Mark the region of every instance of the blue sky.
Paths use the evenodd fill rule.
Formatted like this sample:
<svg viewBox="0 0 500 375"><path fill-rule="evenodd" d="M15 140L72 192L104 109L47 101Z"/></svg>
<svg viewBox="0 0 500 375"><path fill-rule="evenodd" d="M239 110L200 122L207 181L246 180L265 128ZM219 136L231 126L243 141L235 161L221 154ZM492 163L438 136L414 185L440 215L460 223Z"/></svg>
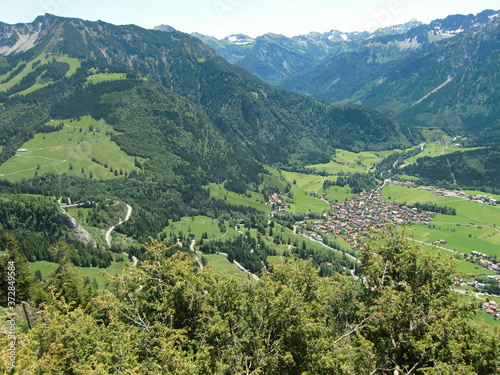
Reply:
<svg viewBox="0 0 500 375"><path fill-rule="evenodd" d="M333 29L343 31L357 31L370 30L405 22L415 18L426 23L437 18L443 18L451 14L475 14L485 9L500 10L500 0L330 0L143 0L84 0L0 0L0 21L8 23L31 22L38 14L51 13L61 16L82 18L88 20L101 20L116 24L134 24L148 28L161 24L168 24L181 31L190 33L195 31L220 38L236 33L258 36L268 32L280 33L289 36L305 34L311 31L325 32Z"/></svg>

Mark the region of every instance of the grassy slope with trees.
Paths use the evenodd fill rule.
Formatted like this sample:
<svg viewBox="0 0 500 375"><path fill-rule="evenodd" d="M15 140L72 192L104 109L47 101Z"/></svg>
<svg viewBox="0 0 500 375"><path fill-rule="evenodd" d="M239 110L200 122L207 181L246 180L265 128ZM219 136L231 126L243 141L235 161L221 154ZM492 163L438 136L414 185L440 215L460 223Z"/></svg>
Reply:
<svg viewBox="0 0 500 375"><path fill-rule="evenodd" d="M453 260L438 261L437 257L419 251L404 239L404 233L389 232L385 239L385 246L381 247L372 242L367 243L363 252L364 283L342 275L320 278L309 262L294 262L273 266L258 282L215 274L210 270L196 268L192 259L179 253L170 259L164 255L170 251L164 244L153 242L148 244L147 258L140 267L130 266L113 280L111 291L95 297L75 288L74 270L67 268L59 273L67 275L64 287L55 278L52 285L58 293L49 299L32 330L18 332L17 372L58 374L76 371L110 373L139 372L145 374L164 372L175 374L268 373L279 374L390 373L493 374L498 368L499 351L495 341L498 334L469 323L477 311L477 303L470 303L449 290L455 278ZM7 352L2 351L0 359L7 367ZM6 343L9 338L3 334L0 339Z"/></svg>
<svg viewBox="0 0 500 375"><path fill-rule="evenodd" d="M255 272L260 271L265 258L291 252L298 258L312 258L312 263L325 277L328 262L337 270L355 267L344 257L339 259L320 245L304 241L280 224L270 225L261 200L274 191L285 191L302 195L295 210L309 210L312 202L305 196L308 191L322 188L323 177L310 175L309 185L286 180L299 175L284 171L282 179L276 170L262 167L262 162L299 167L328 160L336 141L356 150L404 145L406 141L393 123L379 113L357 106L337 108L272 89L221 60L183 34L167 36L133 27L125 28L133 34L161 44L160 55L169 59L168 70L157 69L151 75L156 81L141 78L124 63L126 54L141 52L133 68L145 74L150 68L147 56L157 54L158 50L147 51L133 41L106 61L95 45L88 46L75 34L83 26L96 27L95 23L60 19L48 16L43 21L72 37L51 45L48 40L24 54L0 59L0 73L13 80L23 60L34 64L44 47L56 45L55 51L79 58L91 50L98 57L96 61L82 61L65 71L64 77L43 86L37 86L47 70L34 67L1 97L0 132L2 136L1 162L9 160L18 148L35 137L52 140L61 129L47 127L50 119L68 119L99 122L107 126L106 142L114 142L125 154L130 166L129 174L89 179L59 171L14 183L2 181L2 193L20 192L69 197L73 202L121 200L134 206L134 216L115 230L140 243L149 236L156 237L173 222L200 215L232 224L245 224L247 236L234 235L225 242L206 244L206 253L228 249L229 255ZM45 221L50 228L27 228L31 236L23 236L19 222L23 222L23 208L12 223L6 222L2 247L22 265L22 252L29 258L28 247L22 241L28 238L36 238L34 249L45 240L46 253L34 259L56 260L59 264L48 280L37 280L25 272L26 286L20 299L49 303L44 317L39 320L40 329L22 336L27 340L19 365L28 371L56 373L71 371L75 363L65 355L64 343L59 352L45 349L38 334L61 319L64 310L92 331L97 319L103 318L103 331L114 337L93 337L114 346L116 339L131 345L124 351L131 353L122 366L143 370L176 362L175 357L191 371L194 363L203 363L200 373L240 370L245 367L267 371L313 371L319 363L333 370L343 366L336 358L342 351L363 347L346 365L354 371L382 366L409 366L399 356L400 347L380 353L379 332L369 337L366 322L378 316L376 310L370 315L328 314L327 310L339 305L309 305L310 296L306 284L303 309L305 321L294 328L299 332L314 331L301 339L286 328L303 319L278 307L292 306L293 294L269 296L276 308L263 322L267 331L257 332L250 323L255 315L235 324L248 324L239 339L231 319L223 322L242 346L226 353L228 346L212 347L219 339L218 333L201 331L193 324L203 320L192 294L175 280L176 292L158 314L174 319L152 340L170 351L150 353L141 349L140 342L146 340L150 322L156 330L163 323L154 312L146 327L140 320L145 315L132 315L132 326L120 308L90 313L96 292L91 278L82 280L72 263L110 263L109 253L82 247L67 234L51 230L57 219ZM234 281L234 296L243 302L232 310L221 307L228 299L217 300L219 293L230 290L213 288L203 308L220 312L223 318L235 316L254 301L245 297L248 286ZM411 358L420 366L434 359L447 368L450 358L429 357L416 349ZM119 371L102 369L117 358L106 360L82 356L80 365L101 367L95 371ZM271 269L265 279L286 286L288 272ZM302 347L312 344L330 353L327 363ZM120 306L123 289L111 287L105 295L116 300L107 306ZM111 33L99 37L119 40L124 29L99 23ZM357 304L360 286L347 279L342 282L356 287L342 292L354 293L348 304ZM148 313L155 309L153 300L140 292L137 297ZM331 339L349 336L349 346L332 350ZM465 364L483 371L470 352L459 354L468 358ZM93 155L84 155L96 169L106 162ZM380 144L362 142L359 134L379 138ZM187 267L172 260L163 259L162 267ZM144 259L144 250L117 248ZM319 316L335 324L323 327L315 321ZM367 333L351 342L351 336L359 331L358 324ZM206 272L215 283L226 283L224 276L215 276ZM315 272L310 269L300 275L316 281ZM270 284L262 283L257 296L262 298ZM54 330L44 342L60 342ZM97 80L89 81L89 75L114 75ZM369 352L372 359L364 364L357 362ZM163 286L145 285L154 294ZM293 317L292 321L278 319L281 313ZM187 315L177 316L176 307L182 307ZM71 313L64 307L66 302L74 302ZM31 347L41 355L33 362ZM153 244L150 249L166 252L161 246ZM131 273L146 271L151 262ZM197 347L193 339L208 338ZM13 95L22 91L37 87L24 95ZM36 225L40 219L36 217L26 222ZM328 285L319 299L332 291ZM74 325L75 331L85 331L84 326ZM244 359L241 353L251 353L251 360ZM162 84L175 88L179 93L166 89ZM245 347L254 339L256 347ZM57 297L47 294L51 287ZM193 347L188 356L185 345ZM195 283L197 275L188 276ZM398 285L388 285L391 292ZM98 347L96 340L89 347ZM84 341L77 344L86 349Z"/></svg>

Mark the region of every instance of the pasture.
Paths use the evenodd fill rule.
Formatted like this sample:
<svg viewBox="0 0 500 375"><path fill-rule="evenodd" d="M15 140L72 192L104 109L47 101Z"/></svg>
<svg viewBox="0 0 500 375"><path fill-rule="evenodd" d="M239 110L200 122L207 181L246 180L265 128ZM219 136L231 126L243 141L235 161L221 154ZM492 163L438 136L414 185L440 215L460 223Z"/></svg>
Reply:
<svg viewBox="0 0 500 375"><path fill-rule="evenodd" d="M393 185L383 188L382 195L387 202L406 203L411 204L417 202L433 202L439 205L445 205L456 209L456 215L448 215L436 214L429 225L413 225L415 239L428 243L443 240L447 242L441 246L467 254L473 251L477 251L494 256L500 256L500 206L490 206L457 197L449 197L434 195L430 191Z"/></svg>
<svg viewBox="0 0 500 375"><path fill-rule="evenodd" d="M216 272L239 277L243 278L247 278L248 274L244 272L237 267L232 263L228 261L227 257L223 255L211 254L203 254L202 256L208 261L208 265Z"/></svg>
<svg viewBox="0 0 500 375"><path fill-rule="evenodd" d="M418 154L409 158L405 159L405 163L410 163L410 164L414 162L418 159L425 156L430 157L434 157L438 156L445 155L456 152L462 152L477 149L480 147L470 148L456 147L453 143L448 146L443 144L431 143L427 143L422 151Z"/></svg>
<svg viewBox="0 0 500 375"><path fill-rule="evenodd" d="M35 137L21 146L16 155L0 166L0 178L6 179L13 182L48 173L59 174L65 173L70 175L100 179L108 179L121 176L134 170L141 171L134 165L134 158L123 152L115 142L111 140L112 127L102 120L98 121L86 116L78 120L53 120L45 125L58 125L61 121L64 125L61 130L49 133L37 133Z"/></svg>
<svg viewBox="0 0 500 375"><path fill-rule="evenodd" d="M168 226L159 234L169 237L172 232L176 235L181 231L185 235L193 234L195 239L201 239L204 233L208 234L208 239L213 239L222 237L224 235L219 228L217 219L213 219L206 216L196 216L192 217L182 217L180 221L171 222L169 226Z"/></svg>
<svg viewBox="0 0 500 375"><path fill-rule="evenodd" d="M88 277L91 281L95 279L97 283L99 290L103 290L105 288L110 276L114 276L120 274L127 262L126 256L124 261L113 261L108 268L86 267L76 267L81 277ZM42 278L45 280L56 270L59 265L58 263L43 261L29 262L29 269L33 272L37 270L41 270Z"/></svg>
<svg viewBox="0 0 500 375"><path fill-rule="evenodd" d="M35 58L29 63L17 74L8 81L0 84L0 92L6 91L17 84L21 82L22 79L32 72L38 66L42 66L49 63L54 59L58 62L63 62L68 63L69 67L66 77L72 76L81 65L80 59L73 58L66 56L56 56L46 57L44 52L42 54ZM43 82L43 75L38 77L35 84L28 88L15 94L16 95L24 95L30 93L54 83L51 81L47 82ZM22 61L17 66L10 71L0 77L0 82L5 81L17 69L21 67ZM33 67L34 62L39 62L39 64Z"/></svg>
<svg viewBox="0 0 500 375"><path fill-rule="evenodd" d="M314 175L284 171L283 174L288 182L291 183L291 187L290 196L293 202L287 204L287 211L292 212L300 212L305 213L312 212L316 212L320 213L330 208L329 204L322 200L312 196L308 193L321 193L325 177Z"/></svg>
<svg viewBox="0 0 500 375"><path fill-rule="evenodd" d="M331 175L347 175L359 172L366 172L389 155L400 150L376 151L367 151L356 153L345 150L337 149L335 154L328 163L310 165L306 167L319 172L324 172Z"/></svg>
<svg viewBox="0 0 500 375"><path fill-rule="evenodd" d="M249 206L257 209L261 211L269 213L271 210L271 206L264 204L266 203L262 194L255 192L247 192L247 195L243 194L238 194L230 191L224 188L222 184L210 183L208 187L210 191L210 196L219 199L223 200L230 204L236 205Z"/></svg>
<svg viewBox="0 0 500 375"><path fill-rule="evenodd" d="M87 77L85 82L86 84L90 83L92 84L96 84L108 81L121 80L127 79L126 78L126 74L124 73L98 73L100 74L95 74L88 77Z"/></svg>

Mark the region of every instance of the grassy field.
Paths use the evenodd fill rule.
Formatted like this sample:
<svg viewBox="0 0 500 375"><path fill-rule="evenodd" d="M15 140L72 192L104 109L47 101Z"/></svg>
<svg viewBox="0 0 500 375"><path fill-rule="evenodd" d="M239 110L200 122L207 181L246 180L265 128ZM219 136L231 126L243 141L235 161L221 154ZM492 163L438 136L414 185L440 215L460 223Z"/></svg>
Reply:
<svg viewBox="0 0 500 375"><path fill-rule="evenodd" d="M122 80L126 78L126 74L124 73L99 73L86 78L86 83L90 83L95 84L105 82L107 81Z"/></svg>
<svg viewBox="0 0 500 375"><path fill-rule="evenodd" d="M177 233L182 232L186 235L187 234L193 234L195 237L195 239L200 239L203 233L207 234L209 239L212 239L220 237L224 234L220 230L218 224L218 220L214 219L204 216L195 216L193 217L182 217L180 221L171 222L169 226L164 229L161 233L168 237L169 237L171 232L175 233L177 236Z"/></svg>
<svg viewBox="0 0 500 375"><path fill-rule="evenodd" d="M332 186L328 188L328 191L326 195L325 193L325 198L330 200L332 201L343 202L348 198L349 198L355 195L351 193L351 190L349 186L339 187L341 186Z"/></svg>
<svg viewBox="0 0 500 375"><path fill-rule="evenodd" d="M472 325L477 325L488 329L493 331L495 326L500 327L500 320L495 318L491 315L487 313L484 309L480 309L474 320L470 322ZM468 302L473 301L479 306L485 300L482 298L475 298L470 295L461 295L460 298ZM498 298L489 298L494 301L499 302Z"/></svg>
<svg viewBox="0 0 500 375"><path fill-rule="evenodd" d="M330 208L329 204L308 194L311 192L315 192L320 193L323 187L324 177L320 176L290 172L283 172L283 174L292 187L290 192L293 197L293 203L287 204L287 211L294 212L301 212L305 213L312 212L318 212L320 213Z"/></svg>
<svg viewBox="0 0 500 375"><path fill-rule="evenodd" d="M478 149L479 147L474 148L470 148L456 147L452 143L450 146L442 145L435 143L428 143L422 151L418 154L412 157L405 159L405 163L413 163L418 159L425 156L432 157L438 156L445 155L455 152L462 152L470 150Z"/></svg>
<svg viewBox="0 0 500 375"><path fill-rule="evenodd" d="M77 267L82 277L89 277L91 281L95 278L96 281L100 290L104 289L108 280L109 280L109 275L113 276L118 274L122 271L128 261L126 260L119 262L112 262L110 267L106 268L88 267ZM31 271L35 271L39 269L41 272L43 280L45 279L57 269L58 263L51 262L45 261L38 261L29 263L29 267Z"/></svg>
<svg viewBox="0 0 500 375"><path fill-rule="evenodd" d="M270 170L272 174L270 175L265 174L261 174L262 182L261 186L265 186L272 187L279 191L281 191L285 190L287 183L284 178L282 174L271 168L267 169Z"/></svg>
<svg viewBox="0 0 500 375"><path fill-rule="evenodd" d="M484 275L491 275L496 273L487 269L479 265L471 263L465 260L460 260L456 267L456 271L461 273L468 274L473 276ZM441 258L448 257L452 257L457 259L451 252L436 248L433 246L423 245L419 243L415 243L422 251L426 251L430 252L434 254L439 254Z"/></svg>
<svg viewBox="0 0 500 375"><path fill-rule="evenodd" d="M265 204L264 198L262 194L254 192L249 192L250 198L243 194L239 194L229 191L223 187L223 184L219 184L211 183L208 187L210 191L210 195L215 198L225 200L227 203L237 205L248 206L253 207L261 211L270 213L271 209L271 206Z"/></svg>
<svg viewBox="0 0 500 375"><path fill-rule="evenodd" d="M386 157L395 152L401 150L375 151L367 151L356 153L345 150L337 149L335 154L329 163L309 165L307 168L313 169L319 172L324 172L328 174L343 175L347 175L359 172L365 172L381 161Z"/></svg>
<svg viewBox="0 0 500 375"><path fill-rule="evenodd" d="M66 56L54 56L46 57L44 53L35 58L31 61L40 61L38 66L42 66L50 62L54 59L59 62L67 62L70 68L66 74L66 77L72 76L81 65L80 59L73 58ZM17 84L26 76L33 71L33 63L30 62L14 77L10 80L0 85L0 91L6 91ZM52 82L43 82L41 77L38 77L35 84L27 89L15 94L16 95L24 95L32 92L52 84ZM4 80L14 71L20 66L21 63L9 72L1 76L0 77L0 83Z"/></svg>
<svg viewBox="0 0 500 375"><path fill-rule="evenodd" d="M133 170L140 171L134 164L134 158L123 152L115 142L111 141L110 133L114 129L102 120L97 121L86 115L79 121L62 120L52 121L47 125L56 125L63 121L64 126L61 130L50 133L39 133L32 139L24 144L16 155L0 166L0 178L6 179L13 182L47 173L64 174L101 179L108 179L121 176Z"/></svg>
<svg viewBox="0 0 500 375"><path fill-rule="evenodd" d="M500 206L493 207L470 201L462 198L437 196L428 191L393 185L389 185L383 189L382 193L386 201L393 201L399 203L431 202L456 208L457 215L448 215L436 214L429 226L419 225L415 226L415 239L429 243L441 240L447 240L443 247L469 254L473 250L492 255L500 256Z"/></svg>
<svg viewBox="0 0 500 375"><path fill-rule="evenodd" d="M204 254L203 257L207 259L208 265L212 267L215 272L217 272L244 278L248 277L246 272L244 272L238 268L232 263L228 261L226 257L222 255L212 254Z"/></svg>
<svg viewBox="0 0 500 375"><path fill-rule="evenodd" d="M6 91L17 84L26 76L33 71L32 65L33 64L29 63L14 77L8 81L0 84L0 92L5 91ZM10 75L12 73L21 66L22 62L20 62L17 66L7 73L1 76L0 77L0 82L1 82L7 79Z"/></svg>
<svg viewBox="0 0 500 375"><path fill-rule="evenodd" d="M427 142L447 141L451 141L453 138L443 131L441 129L432 127L419 127L418 129L420 130Z"/></svg>

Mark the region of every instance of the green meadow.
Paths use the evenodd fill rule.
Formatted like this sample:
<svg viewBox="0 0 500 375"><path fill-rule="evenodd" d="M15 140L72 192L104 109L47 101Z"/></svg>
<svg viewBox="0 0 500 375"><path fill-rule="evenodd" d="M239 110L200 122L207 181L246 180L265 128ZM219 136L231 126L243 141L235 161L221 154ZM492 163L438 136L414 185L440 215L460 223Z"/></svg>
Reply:
<svg viewBox="0 0 500 375"><path fill-rule="evenodd" d="M50 62L54 59L58 62L67 62L70 68L66 74L66 77L72 76L81 65L80 59L73 58L66 56L46 56L42 54L32 60L33 62L40 61L38 66L42 66ZM25 77L34 70L33 63L28 63L18 74L7 82L0 84L0 91L6 91L20 82ZM27 89L15 94L16 95L24 95L32 92L49 85L53 82L43 82L43 75L38 77L35 84ZM1 82L8 78L12 72L13 72L24 62L20 62L19 65L4 75L0 76L0 82Z"/></svg>
<svg viewBox="0 0 500 375"><path fill-rule="evenodd" d="M327 193L325 194L325 198L333 202L337 202L341 203L345 201L346 199L356 195L351 193L351 188L347 185L343 187L337 186L333 186L329 187Z"/></svg>
<svg viewBox="0 0 500 375"><path fill-rule="evenodd" d="M431 202L456 208L457 215L448 215L436 214L429 226L413 225L415 239L428 243L444 239L447 243L440 246L465 253L469 253L474 250L494 256L500 256L500 206L489 206L456 197L446 197L434 195L429 191L393 185L389 185L383 189L382 193L386 201L400 203Z"/></svg>
<svg viewBox="0 0 500 375"><path fill-rule="evenodd" d="M356 153L345 150L337 149L335 155L332 156L330 162L323 164L313 164L306 167L321 172L325 172L326 174L345 175L352 174L358 172L365 172L391 154L400 150L378 151L367 151Z"/></svg>
<svg viewBox="0 0 500 375"><path fill-rule="evenodd" d="M288 182L291 183L291 189L292 203L287 204L287 211L294 212L301 212L305 213L312 212L318 212L320 213L330 208L329 204L322 200L308 194L312 192L321 193L325 178L321 176L284 171L283 174Z"/></svg>
<svg viewBox="0 0 500 375"><path fill-rule="evenodd" d="M112 127L101 120L97 121L87 115L79 120L53 120L46 125L58 125L61 121L65 124L61 130L49 133L37 133L34 138L22 145L16 155L0 166L0 178L6 179L13 182L48 173L60 174L65 173L70 175L100 179L108 179L121 176L134 170L141 171L134 165L134 158L122 151L116 143L111 140Z"/></svg>
<svg viewBox="0 0 500 375"><path fill-rule="evenodd" d="M206 216L195 216L193 217L183 217L178 221L171 222L169 226L164 229L160 234L169 237L171 232L176 235L180 232L184 233L184 235L193 235L195 239L201 239L203 234L206 233L209 239L219 238L224 235L219 228L217 219L213 219Z"/></svg>
<svg viewBox="0 0 500 375"><path fill-rule="evenodd" d="M418 127L427 142L448 141L452 141L452 137L440 129L439 128L429 127Z"/></svg>
<svg viewBox="0 0 500 375"><path fill-rule="evenodd" d="M476 264L467 261L448 251L436 248L435 246L424 245L420 243L415 243L422 251L426 251L435 254L439 254L441 258L448 257L453 257L459 261L455 269L459 272L469 275L475 276L482 275L491 275L496 273ZM442 245L438 245L441 246L446 247L446 244Z"/></svg>
<svg viewBox="0 0 500 375"><path fill-rule="evenodd" d="M223 200L230 204L246 206L252 207L264 212L271 212L271 206L264 204L266 203L262 194L255 192L247 192L248 196L244 194L238 194L230 191L224 188L222 184L218 184L212 183L208 185L210 192L210 196L219 199Z"/></svg>
<svg viewBox="0 0 500 375"><path fill-rule="evenodd" d="M110 277L120 274L127 262L126 257L124 261L114 261L108 268L86 267L77 267L81 277L88 277L91 281L95 279L100 290L104 289ZM29 269L32 271L41 270L42 278L45 280L57 269L58 263L43 261L29 262Z"/></svg>
<svg viewBox="0 0 500 375"><path fill-rule="evenodd" d="M208 262L208 264L214 271L243 278L247 278L248 277L247 273L241 270L232 263L228 261L227 257L223 255L211 254L204 254L203 256Z"/></svg>
<svg viewBox="0 0 500 375"><path fill-rule="evenodd" d="M262 174L260 175L261 179L261 186L273 187L279 191L284 191L287 185L287 182L284 177L282 173L282 172L270 167L266 167L266 168L270 174Z"/></svg>
<svg viewBox="0 0 500 375"><path fill-rule="evenodd" d="M495 326L500 328L500 320L489 314L483 309L479 308L479 312L476 316L470 323L473 325L477 325L488 330L493 331ZM479 307L485 300L486 299L474 297L473 295L460 295L460 298L466 301L471 302L475 304ZM497 298L489 298L489 300L500 302Z"/></svg>
<svg viewBox="0 0 500 375"><path fill-rule="evenodd" d="M87 76L86 83L96 84L108 81L121 80L127 79L126 78L126 74L124 73L97 73L99 74L92 75L88 77Z"/></svg>
<svg viewBox="0 0 500 375"><path fill-rule="evenodd" d="M426 144L424 149L418 154L412 157L405 159L405 163L413 163L418 159L425 156L429 157L433 157L442 155L446 155L455 152L462 152L477 149L480 147L471 148L455 147L452 141L452 143L450 146L442 145L435 143L430 143Z"/></svg>

